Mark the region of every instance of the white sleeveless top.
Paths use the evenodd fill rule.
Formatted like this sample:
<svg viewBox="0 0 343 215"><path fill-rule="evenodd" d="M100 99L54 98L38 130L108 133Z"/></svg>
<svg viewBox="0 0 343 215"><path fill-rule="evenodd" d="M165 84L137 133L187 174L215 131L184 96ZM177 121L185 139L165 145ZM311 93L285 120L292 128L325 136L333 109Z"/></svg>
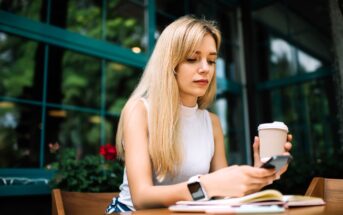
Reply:
<svg viewBox="0 0 343 215"><path fill-rule="evenodd" d="M172 177L167 175L165 179L161 182L158 181L155 174L153 176L153 181L154 185L170 185L187 181L191 176L209 173L210 165L214 152L214 139L212 127L212 122L208 111L199 109L197 104L195 107L188 107L181 105L180 121L181 141L183 157L183 161L176 176ZM123 182L120 187L119 201L133 210L135 210L132 202L127 178L126 169L124 171ZM149 108L146 100L142 99L148 111L149 116Z"/></svg>

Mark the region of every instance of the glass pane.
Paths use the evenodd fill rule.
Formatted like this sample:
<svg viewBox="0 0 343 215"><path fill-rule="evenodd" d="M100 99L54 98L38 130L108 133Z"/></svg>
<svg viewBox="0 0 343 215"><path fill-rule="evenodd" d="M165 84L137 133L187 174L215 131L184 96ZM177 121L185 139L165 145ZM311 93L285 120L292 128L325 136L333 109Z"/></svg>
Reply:
<svg viewBox="0 0 343 215"><path fill-rule="evenodd" d="M43 62L39 56L38 49L38 43L26 40L15 36L0 32L0 92L0 96L25 98L30 99L36 99L40 100L42 97L42 78L42 67L35 65L43 65ZM42 51L41 47L39 50Z"/></svg>
<svg viewBox="0 0 343 215"><path fill-rule="evenodd" d="M316 80L300 85L290 86L271 92L271 98L272 104L264 103L271 108L272 120L283 121L288 125L290 132L293 136L292 144L293 146L291 152L294 158L282 180L277 181L271 188L280 190L285 193L288 189L293 189L300 193L305 191L301 188L305 181L309 182L313 176L322 175L327 175L331 177L337 176L338 172L332 171L337 166L337 162L343 154L342 146L338 140L339 136L338 122L336 114L337 112L336 107L332 79L331 77L326 79Z"/></svg>
<svg viewBox="0 0 343 215"><path fill-rule="evenodd" d="M170 23L174 21L174 18L172 17L168 17L161 14L157 14L156 17L156 33L155 31L156 39L157 39L162 32Z"/></svg>
<svg viewBox="0 0 343 215"><path fill-rule="evenodd" d="M144 12L144 7L140 4L134 3L131 1L118 0L116 1L108 1L107 9L106 26L106 40L117 44L124 47L132 49L132 50L137 53L146 51L147 43L147 39L145 35L145 30L144 19L145 21Z"/></svg>
<svg viewBox="0 0 343 215"><path fill-rule="evenodd" d="M106 136L105 143L108 144L115 145L116 143L116 134L117 126L119 121L119 117L110 115L112 116L106 116L105 121L105 126Z"/></svg>
<svg viewBox="0 0 343 215"><path fill-rule="evenodd" d="M49 153L49 144L59 143L61 149L68 147L75 148L79 157L89 154L97 154L99 150L100 142L100 116L96 114L84 112L63 110L63 109L47 108L46 127L46 138L45 142L46 156L46 163L48 164L55 160L55 155Z"/></svg>
<svg viewBox="0 0 343 215"><path fill-rule="evenodd" d="M175 17L175 18L183 15L184 14L185 14L184 8L187 8L188 2L189 1L171 0L155 0L156 4L156 8L159 13L165 15L163 16Z"/></svg>
<svg viewBox="0 0 343 215"><path fill-rule="evenodd" d="M239 95L227 94L227 95L219 97L216 100L213 107L213 111L217 114L220 119L223 132L224 136L224 140L226 148L227 158L230 163L240 164L245 162L245 150L244 127L243 112L242 103L241 99Z"/></svg>
<svg viewBox="0 0 343 215"><path fill-rule="evenodd" d="M41 108L36 106L26 105L3 101L0 101L0 168L7 168L34 167L39 167L39 153L41 129Z"/></svg>
<svg viewBox="0 0 343 215"><path fill-rule="evenodd" d="M64 51L61 57L61 52L50 52L50 58L54 60L54 64L49 69L48 101L53 103L85 107L90 108L100 108L101 100L100 91L101 93L101 62L99 59L77 53L70 51ZM60 61L56 60L60 57ZM56 70L56 68L60 68L60 70Z"/></svg>
<svg viewBox="0 0 343 215"><path fill-rule="evenodd" d="M220 49L220 57L224 59L224 63L225 75L226 79L232 80L238 82L240 81L240 77L239 58L240 50L238 46L235 41L237 41L237 30L236 17L234 12L226 10L224 14L222 10L219 10L217 15L220 16L215 19L220 30L222 35L222 43ZM217 72L219 68L219 66L217 63Z"/></svg>
<svg viewBox="0 0 343 215"><path fill-rule="evenodd" d="M38 21L40 18L40 13L42 2L42 0L27 1L19 0L1 0L0 3L0 9L11 13L29 18Z"/></svg>
<svg viewBox="0 0 343 215"><path fill-rule="evenodd" d="M317 71L322 65L321 61L311 56L304 52L299 50L298 53L298 60L301 73L302 72L308 73Z"/></svg>
<svg viewBox="0 0 343 215"><path fill-rule="evenodd" d="M141 76L142 72L138 69L113 62L107 63L106 74L107 74L106 83L107 88L106 89L106 107L108 112L112 114L119 114L122 109L125 103L136 86Z"/></svg>
<svg viewBox="0 0 343 215"><path fill-rule="evenodd" d="M297 73L297 68L296 49L292 46L286 41L279 38L271 38L270 41L270 48L269 71L269 78L267 79L278 79L286 77L293 75Z"/></svg>
<svg viewBox="0 0 343 215"><path fill-rule="evenodd" d="M194 14L198 17L203 17L207 19L216 19L216 12L217 14L216 7L217 7L213 2L204 0L190 0L189 6L190 5L191 5L190 9L190 13L193 14Z"/></svg>
<svg viewBox="0 0 343 215"><path fill-rule="evenodd" d="M334 101L334 99L330 100L327 98L332 98L333 93L332 82L329 78L325 80L312 81L298 86L292 86L278 90L276 90L271 93L272 109L272 118L277 121L284 121L289 127L290 132L292 133L294 137L292 153L297 156L302 156L315 157L315 153L332 153L333 151L335 140L337 137L336 118L334 109L335 105L329 103Z"/></svg>
<svg viewBox="0 0 343 215"><path fill-rule="evenodd" d="M293 46L286 41L279 38L270 38L270 44L269 79L277 79L293 75L299 73L308 73L317 71L322 66L322 62L314 57Z"/></svg>
<svg viewBox="0 0 343 215"><path fill-rule="evenodd" d="M91 37L98 38L100 39L102 30L101 27L102 26L101 21L101 7L102 1L86 0L79 0L77 1L68 1L67 10L68 10L67 15L68 13L67 20L67 29L74 32Z"/></svg>

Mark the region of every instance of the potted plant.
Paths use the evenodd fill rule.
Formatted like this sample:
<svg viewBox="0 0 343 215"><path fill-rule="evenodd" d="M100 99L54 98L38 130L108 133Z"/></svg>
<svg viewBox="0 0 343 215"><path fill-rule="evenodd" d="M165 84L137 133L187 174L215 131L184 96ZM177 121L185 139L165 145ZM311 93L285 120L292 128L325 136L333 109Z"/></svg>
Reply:
<svg viewBox="0 0 343 215"><path fill-rule="evenodd" d="M88 155L80 159L77 158L76 150L73 148L67 148L59 150L59 144L49 144L50 151L54 153L57 152L57 161L50 165L50 168L55 170L56 172L50 183L53 188L58 188L65 191L86 192L115 192L119 190L119 187L122 181L123 167L123 163L116 159L117 152L115 146L108 144L101 146L97 155Z"/></svg>

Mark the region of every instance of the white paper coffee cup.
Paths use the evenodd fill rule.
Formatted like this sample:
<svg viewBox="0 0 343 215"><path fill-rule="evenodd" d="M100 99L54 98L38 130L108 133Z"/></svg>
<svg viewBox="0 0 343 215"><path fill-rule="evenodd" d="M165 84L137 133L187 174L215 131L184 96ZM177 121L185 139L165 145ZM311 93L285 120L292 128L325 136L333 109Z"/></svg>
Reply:
<svg viewBox="0 0 343 215"><path fill-rule="evenodd" d="M260 141L260 157L262 161L269 159L272 156L276 155L280 155L284 153L284 146L287 141L288 127L282 122L275 121L272 123L264 123L259 125L258 128L258 134Z"/></svg>

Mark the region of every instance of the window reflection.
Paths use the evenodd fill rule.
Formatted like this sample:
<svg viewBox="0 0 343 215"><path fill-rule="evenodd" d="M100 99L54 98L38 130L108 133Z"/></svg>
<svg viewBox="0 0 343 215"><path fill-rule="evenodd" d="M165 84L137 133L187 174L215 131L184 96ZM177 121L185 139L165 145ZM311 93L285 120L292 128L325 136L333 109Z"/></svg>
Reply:
<svg viewBox="0 0 343 215"><path fill-rule="evenodd" d="M300 73L305 72L305 73L314 72L323 65L322 64L321 61L313 57L282 39L278 38L273 38L273 36L270 40L270 69L269 73L270 79L276 79L286 77Z"/></svg>
<svg viewBox="0 0 343 215"><path fill-rule="evenodd" d="M81 157L87 154L97 154L100 144L100 126L101 118L99 114L87 112L65 110L61 109L52 108L47 109L46 123L46 138L44 147L46 154L46 163L49 163L54 160L54 155L50 154L48 148L49 143L59 143L62 149L68 147L75 148L79 157Z"/></svg>
<svg viewBox="0 0 343 215"><path fill-rule="evenodd" d="M102 30L101 27L101 7L102 1L86 0L80 0L76 1L68 1L67 10L68 10L67 15L67 29L74 32L87 36L100 39Z"/></svg>
<svg viewBox="0 0 343 215"><path fill-rule="evenodd" d="M136 86L140 78L142 71L138 69L117 63L113 62L108 62L106 69L106 108L109 113L114 114L120 113L125 103Z"/></svg>
<svg viewBox="0 0 343 215"><path fill-rule="evenodd" d="M36 106L18 104L12 102L0 101L0 167L4 168L15 167L17 168L22 167L38 167L39 161L39 146L41 130L41 108Z"/></svg>
<svg viewBox="0 0 343 215"><path fill-rule="evenodd" d="M117 117L112 116L114 115L110 115L105 117L105 141L106 145L108 143L114 145L116 144L116 133L117 127L119 120L119 118Z"/></svg>
<svg viewBox="0 0 343 215"><path fill-rule="evenodd" d="M0 96L15 97L30 98L34 97L41 98L41 89L37 89L34 94L32 93L34 82L35 67L36 63L35 60L35 56L37 48L37 43L32 41L28 41L24 39L4 33L0 32L0 81ZM36 71L39 73L41 71Z"/></svg>
<svg viewBox="0 0 343 215"><path fill-rule="evenodd" d="M19 0L4 0L0 1L0 9L11 13L29 18L35 20L39 20L41 6L42 4L42 0L27 1Z"/></svg>
<svg viewBox="0 0 343 215"><path fill-rule="evenodd" d="M334 142L337 129L335 124L336 120L334 115L331 114L335 111L333 102L335 101L329 99L333 93L332 82L329 78L321 80L316 80L300 85L291 86L277 90L271 91L272 111L272 119L285 122L290 128L295 139L292 141L293 145L292 153L296 156L303 156L307 154L309 158L315 155L316 152L328 152L330 147L326 144Z"/></svg>
<svg viewBox="0 0 343 215"><path fill-rule="evenodd" d="M295 49L287 42L281 39L277 38L272 38L270 42L270 63L271 61L269 78L274 79L281 78L296 74L297 68L295 56Z"/></svg>
<svg viewBox="0 0 343 215"><path fill-rule="evenodd" d="M302 51L299 50L298 52L298 56L299 64L301 68L302 71L307 72L313 72L315 71L322 66L322 63L318 60Z"/></svg>
<svg viewBox="0 0 343 215"><path fill-rule="evenodd" d="M156 4L156 8L158 12L158 13L168 15L166 16L176 17L181 16L184 14L185 14L184 8L187 8L186 5L189 5L189 1L185 1L167 0L155 0Z"/></svg>
<svg viewBox="0 0 343 215"><path fill-rule="evenodd" d="M225 146L226 146L227 160L228 158L229 163L234 163L238 164L245 163L245 153L244 127L243 112L241 96L228 93L217 98L214 106L216 114L220 117L221 124L223 129Z"/></svg>
<svg viewBox="0 0 343 215"><path fill-rule="evenodd" d="M145 37L144 12L144 5L133 1L117 0L119 1L109 1L106 10L106 14L107 14L105 26L106 26L105 32L106 40L117 44L124 47L131 49L136 53L145 52L147 45L147 41Z"/></svg>
<svg viewBox="0 0 343 215"><path fill-rule="evenodd" d="M51 53L51 56L54 60L54 64L49 69L48 101L53 103L85 107L94 108L100 108L101 100L100 92L101 94L101 67L99 59L69 51L60 52L56 51ZM62 58L60 62L56 59Z"/></svg>

